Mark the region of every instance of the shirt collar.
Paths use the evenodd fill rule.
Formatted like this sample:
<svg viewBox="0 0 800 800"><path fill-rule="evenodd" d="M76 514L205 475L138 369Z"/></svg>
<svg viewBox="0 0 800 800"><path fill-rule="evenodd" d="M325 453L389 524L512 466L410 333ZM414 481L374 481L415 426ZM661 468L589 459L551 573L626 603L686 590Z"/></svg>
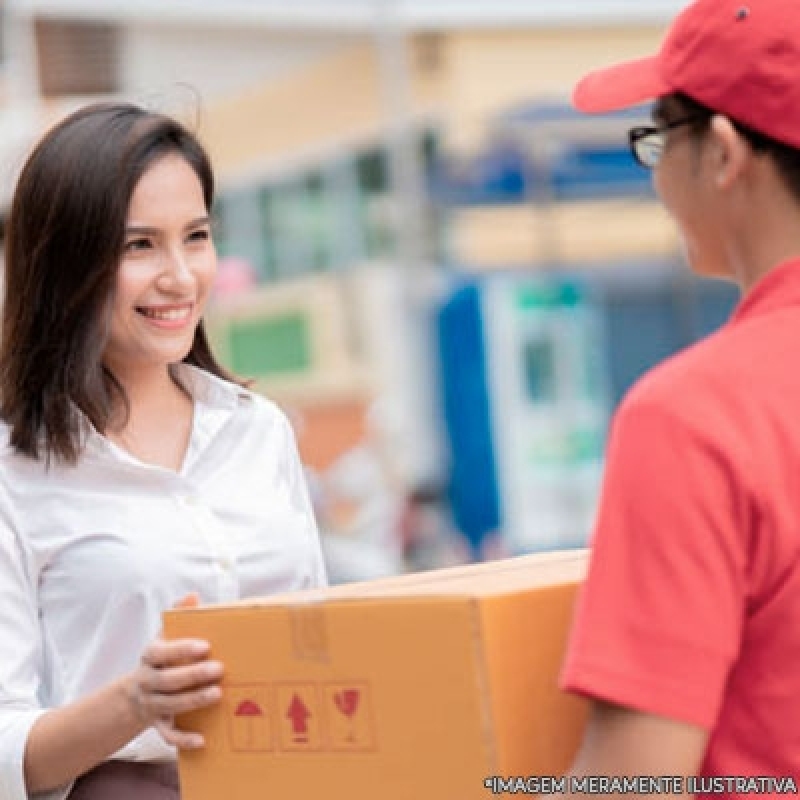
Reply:
<svg viewBox="0 0 800 800"><path fill-rule="evenodd" d="M193 418L192 433L182 472L191 466L224 426L235 411L242 406L252 403L253 399L252 393L234 383L221 379L202 369L185 363L180 363L172 366L174 375L189 393L194 401L195 412ZM87 449L106 456L112 455L116 459L142 466L135 458L113 444L104 436L97 432L82 412L78 412L87 428L88 434L86 445Z"/></svg>
<svg viewBox="0 0 800 800"><path fill-rule="evenodd" d="M194 413L191 438L182 469L184 473L189 470L226 424L238 407L252 402L252 394L237 385L219 378L202 369L183 363L174 365L174 376L192 396L194 403Z"/></svg>
<svg viewBox="0 0 800 800"><path fill-rule="evenodd" d="M800 305L800 257L783 263L773 268L760 279L741 300L731 316L730 323L735 324L747 319L771 312L794 306Z"/></svg>
<svg viewBox="0 0 800 800"><path fill-rule="evenodd" d="M175 376L189 393L195 402L213 409L225 409L232 410L241 405L246 404L252 401L252 394L245 389L235 384L217 377L202 369L185 363L178 363L172 367Z"/></svg>

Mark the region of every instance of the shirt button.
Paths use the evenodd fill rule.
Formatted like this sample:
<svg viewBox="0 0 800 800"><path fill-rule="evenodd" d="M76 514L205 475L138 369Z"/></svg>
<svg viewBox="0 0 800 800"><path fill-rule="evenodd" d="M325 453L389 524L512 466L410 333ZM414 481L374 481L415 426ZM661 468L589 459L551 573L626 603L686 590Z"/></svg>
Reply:
<svg viewBox="0 0 800 800"><path fill-rule="evenodd" d="M199 505L199 500L196 496L192 495L185 495L182 499L185 504L190 507L195 507Z"/></svg>
<svg viewBox="0 0 800 800"><path fill-rule="evenodd" d="M218 563L224 570L228 571L232 570L233 566L233 562L229 557L223 556L218 559Z"/></svg>

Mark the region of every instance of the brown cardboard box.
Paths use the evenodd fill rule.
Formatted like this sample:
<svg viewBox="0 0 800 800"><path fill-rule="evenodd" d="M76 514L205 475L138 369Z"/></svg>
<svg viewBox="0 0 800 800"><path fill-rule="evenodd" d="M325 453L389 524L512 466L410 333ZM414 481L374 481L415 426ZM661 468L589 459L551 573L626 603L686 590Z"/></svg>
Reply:
<svg viewBox="0 0 800 800"><path fill-rule="evenodd" d="M226 664L222 703L217 708L189 715L180 721L184 728L203 732L208 742L205 750L181 754L180 766L184 800L303 800L320 797L329 800L469 800L491 796L484 783L488 776L557 776L568 768L577 745L586 710L583 701L561 694L556 685L576 588L586 573L586 551L569 551L411 575L224 606L172 611L164 616L167 637L202 637L211 641L213 656Z"/></svg>

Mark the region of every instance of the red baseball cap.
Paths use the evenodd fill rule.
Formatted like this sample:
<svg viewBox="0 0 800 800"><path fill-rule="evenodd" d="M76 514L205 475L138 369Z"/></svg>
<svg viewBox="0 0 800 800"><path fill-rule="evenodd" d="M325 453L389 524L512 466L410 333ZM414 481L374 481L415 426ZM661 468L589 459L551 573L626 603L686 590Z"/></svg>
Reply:
<svg viewBox="0 0 800 800"><path fill-rule="evenodd" d="M590 73L576 85L572 102L578 110L592 113L613 111L679 92L776 140L800 148L800 0L696 0L675 18L658 53L654 56L628 62Z"/></svg>

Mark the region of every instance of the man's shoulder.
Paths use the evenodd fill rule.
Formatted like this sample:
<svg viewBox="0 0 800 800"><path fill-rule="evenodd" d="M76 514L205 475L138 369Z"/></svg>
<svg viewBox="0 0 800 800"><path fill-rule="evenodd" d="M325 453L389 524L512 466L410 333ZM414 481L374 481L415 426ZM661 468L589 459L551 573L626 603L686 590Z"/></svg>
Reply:
<svg viewBox="0 0 800 800"><path fill-rule="evenodd" d="M747 383L749 354L742 351L741 332L726 326L698 342L667 358L640 377L629 390L624 401L626 408L643 406L700 411L709 404L719 411L733 395L740 395L743 383Z"/></svg>

